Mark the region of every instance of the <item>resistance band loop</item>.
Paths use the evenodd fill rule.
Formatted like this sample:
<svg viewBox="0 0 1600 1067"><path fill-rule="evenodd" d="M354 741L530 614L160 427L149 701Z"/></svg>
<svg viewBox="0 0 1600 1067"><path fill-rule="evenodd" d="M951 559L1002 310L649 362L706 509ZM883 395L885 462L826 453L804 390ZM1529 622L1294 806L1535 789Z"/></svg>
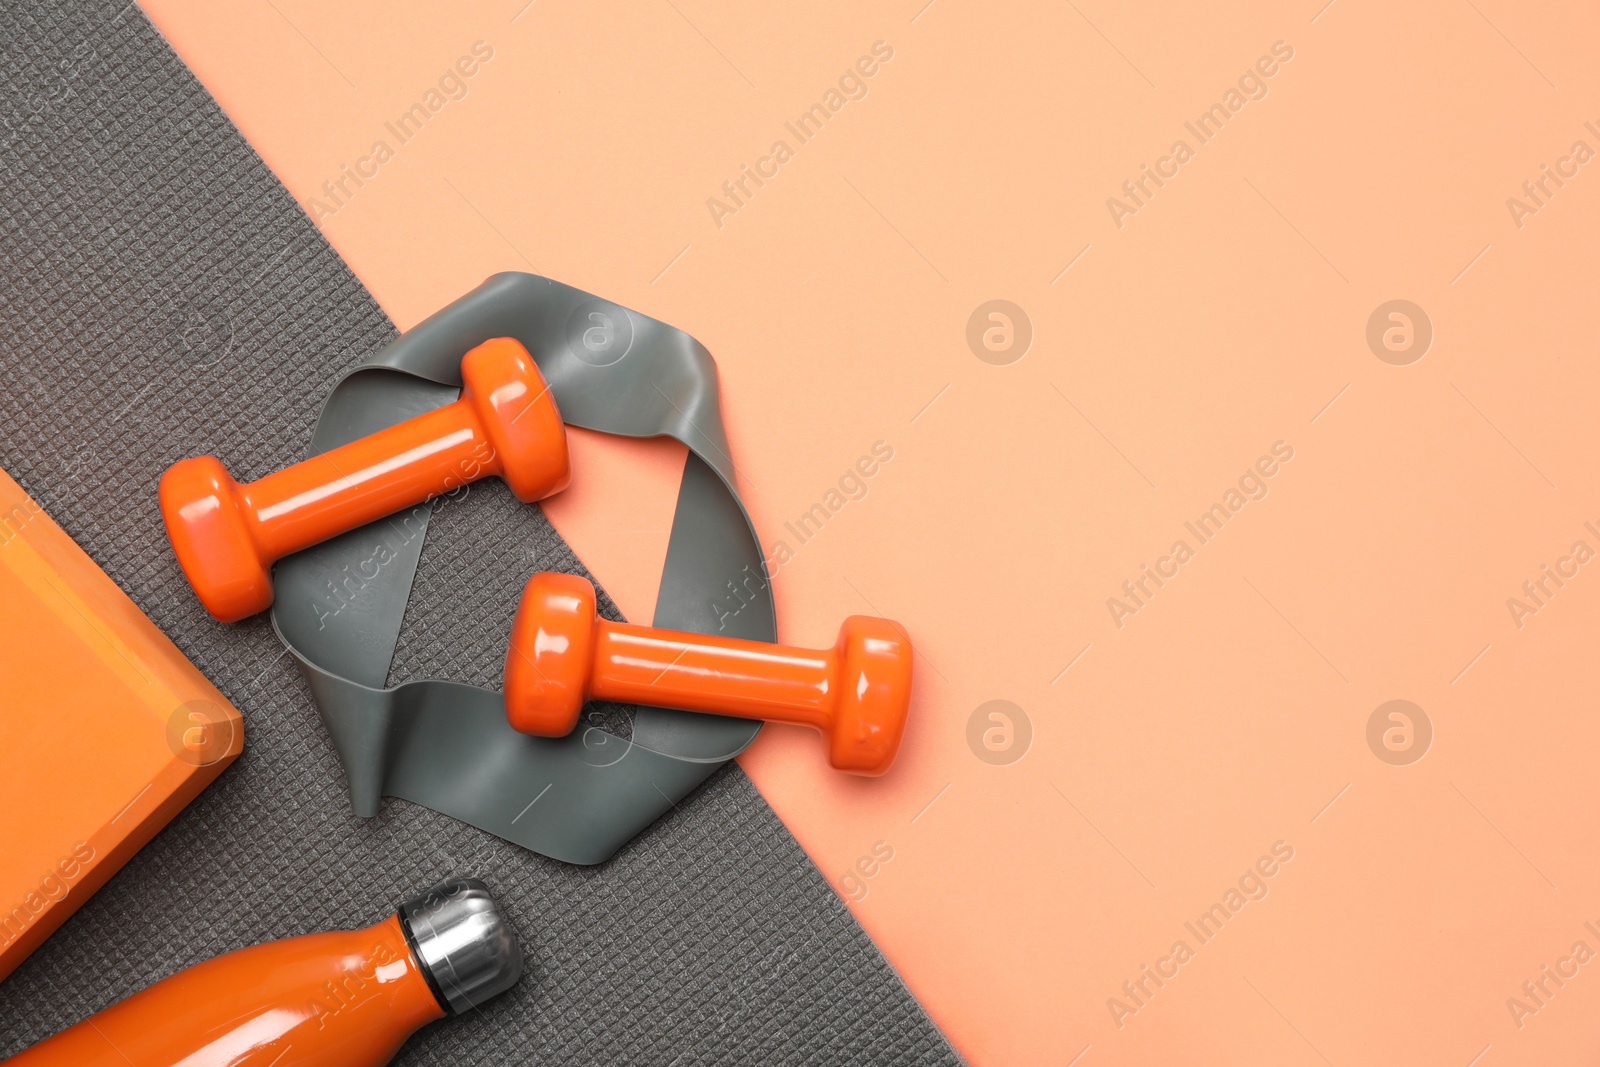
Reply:
<svg viewBox="0 0 1600 1067"><path fill-rule="evenodd" d="M420 680L384 689L422 549L431 507L424 505L335 538L277 563L272 625L307 677L318 708L342 759L355 813L375 817L381 796L400 797L459 819L549 857L583 865L605 860L751 742L761 723L650 707L638 708L630 740L583 725L566 739L542 739L510 728L500 692L443 680ZM517 338L538 362L566 423L630 437L671 436L688 447L653 623L659 627L772 642L776 636L772 599L758 539L735 489L734 470L720 413L715 363L700 342L676 328L545 277L515 272L498 274L394 341L335 385L321 413L309 452L317 454L457 399L462 355L486 339ZM361 592L330 613L328 598L352 573L361 575ZM749 602L735 614L717 611L731 584Z"/></svg>

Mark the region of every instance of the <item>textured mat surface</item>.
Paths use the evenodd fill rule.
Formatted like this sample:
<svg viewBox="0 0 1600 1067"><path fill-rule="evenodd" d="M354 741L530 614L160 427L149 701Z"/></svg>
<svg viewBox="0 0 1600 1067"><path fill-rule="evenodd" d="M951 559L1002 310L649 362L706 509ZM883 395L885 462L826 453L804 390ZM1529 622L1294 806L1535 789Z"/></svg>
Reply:
<svg viewBox="0 0 1600 1067"><path fill-rule="evenodd" d="M340 766L299 676L261 617L229 628L210 621L187 588L165 545L153 492L159 471L185 454L217 452L241 478L255 478L302 452L323 394L343 370L394 336L393 326L135 6L54 2L0 9L0 386L0 462L240 707L247 721L246 754L0 988L0 1054L10 1053L192 962L256 941L377 920L404 896L454 871L485 877L516 921L532 966L520 986L476 1015L423 1030L397 1064L606 1063L955 1063L958 1059L745 776L732 766L604 867L579 869L544 859L424 809L392 800L372 822L350 816ZM519 576L536 567L581 571L577 559L536 509L518 505L496 481L438 508L391 679L431 676L494 684ZM0 715L36 712L7 705L0 686Z"/></svg>

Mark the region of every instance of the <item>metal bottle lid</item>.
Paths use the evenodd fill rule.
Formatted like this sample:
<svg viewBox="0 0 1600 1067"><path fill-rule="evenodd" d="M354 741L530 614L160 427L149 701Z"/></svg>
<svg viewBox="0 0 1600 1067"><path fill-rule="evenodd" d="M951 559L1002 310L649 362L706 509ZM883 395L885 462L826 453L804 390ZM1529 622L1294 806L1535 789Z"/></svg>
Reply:
<svg viewBox="0 0 1600 1067"><path fill-rule="evenodd" d="M514 934L481 880L454 876L438 886L403 903L398 910L402 926L424 974L439 1001L451 1014L459 1014L483 1003L511 987L521 975L524 961Z"/></svg>

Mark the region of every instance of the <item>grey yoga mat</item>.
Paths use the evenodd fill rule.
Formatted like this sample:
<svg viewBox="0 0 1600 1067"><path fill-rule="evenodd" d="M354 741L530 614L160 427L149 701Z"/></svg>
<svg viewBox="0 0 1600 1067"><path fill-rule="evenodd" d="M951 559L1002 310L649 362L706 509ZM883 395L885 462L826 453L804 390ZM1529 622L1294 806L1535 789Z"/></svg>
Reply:
<svg viewBox="0 0 1600 1067"><path fill-rule="evenodd" d="M382 310L142 13L124 0L40 0L0 7L0 341L0 462L245 714L245 753L0 986L0 1058L13 1053L182 968L250 943L368 922L406 894L456 872L482 875L519 933L529 969L517 986L468 1017L426 1028L403 1047L393 1067L564 1067L953 1065L961 1062L819 870L734 761L603 864L583 867L551 859L417 804L389 800L376 820L353 815L331 740L265 615L224 626L207 616L172 559L156 504L155 483L168 464L201 452L223 455L238 475L256 478L299 456L312 436L319 406L345 370L398 337ZM439 676L495 686L522 569L584 569L538 508L520 505L496 478L436 507L388 682ZM582 166L532 111L519 135L539 139L550 166ZM864 821L909 857L918 847L901 812ZM625 737L630 708L605 708ZM0 717L20 710L0 689ZM618 525L643 525L638 514L619 513Z"/></svg>
<svg viewBox="0 0 1600 1067"><path fill-rule="evenodd" d="M431 505L367 525L279 562L274 572L273 626L302 668L344 764L353 809L359 816L377 816L382 796L404 797L553 858L581 864L601 863L750 743L760 723L656 708L639 708L629 739L585 723L564 739L522 735L508 725L499 692L445 680L419 680L383 689L427 532ZM516 272L498 274L398 338L335 385L317 424L310 451L316 454L456 399L461 355L486 339L507 336L518 339L538 361L566 423L632 437L671 436L689 447L654 617L655 626L768 641L776 639L773 606L758 540L739 499L719 407L715 365L705 348L681 330L548 278ZM742 607L727 610L731 590Z"/></svg>

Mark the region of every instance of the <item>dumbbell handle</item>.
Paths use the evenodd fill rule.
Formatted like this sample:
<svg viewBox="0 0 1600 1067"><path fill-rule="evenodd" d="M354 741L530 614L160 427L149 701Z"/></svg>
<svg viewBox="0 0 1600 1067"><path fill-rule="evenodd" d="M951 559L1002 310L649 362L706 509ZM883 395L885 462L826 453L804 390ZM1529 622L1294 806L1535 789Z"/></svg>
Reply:
<svg viewBox="0 0 1600 1067"><path fill-rule="evenodd" d="M588 689L593 698L796 723L826 729L833 715L829 681L836 673L835 650L815 650L599 620Z"/></svg>
<svg viewBox="0 0 1600 1067"><path fill-rule="evenodd" d="M501 472L499 458L469 400L461 399L315 456L240 486L240 499L263 554L277 559L476 479Z"/></svg>

